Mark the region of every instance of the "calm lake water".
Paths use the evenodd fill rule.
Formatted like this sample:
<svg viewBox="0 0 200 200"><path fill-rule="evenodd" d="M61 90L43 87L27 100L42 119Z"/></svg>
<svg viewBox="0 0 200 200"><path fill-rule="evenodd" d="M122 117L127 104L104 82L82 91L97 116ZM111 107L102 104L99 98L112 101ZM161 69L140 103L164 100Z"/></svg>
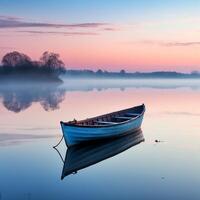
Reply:
<svg viewBox="0 0 200 200"><path fill-rule="evenodd" d="M66 80L63 85L28 85L16 86L10 85L0 86L0 200L51 199L93 199L182 199L200 200L200 192L199 188L200 182L200 105L200 81L196 80L137 80L133 81L117 80L98 80ZM58 142L62 134L59 122L75 119L82 119L134 106L143 103L147 106L142 128L144 141L115 156L79 171L75 174L67 176L62 180L63 161L53 146ZM63 141L58 149L64 160L67 148ZM157 144L155 140L162 141ZM78 155L74 154L74 158Z"/></svg>

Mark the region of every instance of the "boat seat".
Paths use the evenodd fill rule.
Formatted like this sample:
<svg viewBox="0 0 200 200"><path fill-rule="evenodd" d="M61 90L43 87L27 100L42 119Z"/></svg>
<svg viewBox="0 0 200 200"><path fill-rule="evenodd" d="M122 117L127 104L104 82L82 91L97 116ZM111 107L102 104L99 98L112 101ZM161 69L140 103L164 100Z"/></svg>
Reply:
<svg viewBox="0 0 200 200"><path fill-rule="evenodd" d="M115 122L111 122L101 121L93 121L100 124L109 124L107 125L111 124L109 125L119 124Z"/></svg>
<svg viewBox="0 0 200 200"><path fill-rule="evenodd" d="M118 116L120 117L113 117L116 119L123 119L127 120L132 119L132 117L128 117L120 116L122 117Z"/></svg>
<svg viewBox="0 0 200 200"><path fill-rule="evenodd" d="M127 116L132 116L132 117L140 115L139 113L126 113Z"/></svg>

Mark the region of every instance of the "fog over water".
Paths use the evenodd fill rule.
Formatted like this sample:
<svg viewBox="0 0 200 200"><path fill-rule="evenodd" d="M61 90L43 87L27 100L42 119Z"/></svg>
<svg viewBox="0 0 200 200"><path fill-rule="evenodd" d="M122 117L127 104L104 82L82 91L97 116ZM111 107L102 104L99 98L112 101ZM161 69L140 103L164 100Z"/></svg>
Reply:
<svg viewBox="0 0 200 200"><path fill-rule="evenodd" d="M1 101L4 106L8 110L12 111L17 113L27 109L27 108L31 107L32 103L40 103L44 110L48 111L53 110L59 109L59 105L65 98L66 92L89 91L102 91L107 90L118 89L121 91L132 88L137 89L172 89L186 89L199 90L200 86L200 80L196 79L148 79L129 80L125 79L62 79L64 80L63 84L46 83L24 82L23 81L19 83L14 81L5 85L5 83L0 86L0 95Z"/></svg>
<svg viewBox="0 0 200 200"><path fill-rule="evenodd" d="M194 79L163 79L133 80L117 79L113 80L75 79L64 79L64 84L44 84L18 83L0 85L0 157L1 161L0 170L0 199L61 199L65 198L72 199L79 199L83 197L87 199L193 199L200 199L200 193L199 189L200 179L199 173L200 163L199 153L200 149L200 80ZM59 122L77 119L83 119L134 106L144 103L147 107L142 128L142 134L145 141L134 146L130 144L127 150L112 157L96 164L81 170L77 174L66 176L62 181L63 162L57 152L52 148L59 140L62 134ZM58 148L64 161L67 148L63 141ZM120 149L121 141L112 145ZM155 139L162 142L156 144ZM123 144L128 144L123 140ZM74 158L78 155L74 154Z"/></svg>

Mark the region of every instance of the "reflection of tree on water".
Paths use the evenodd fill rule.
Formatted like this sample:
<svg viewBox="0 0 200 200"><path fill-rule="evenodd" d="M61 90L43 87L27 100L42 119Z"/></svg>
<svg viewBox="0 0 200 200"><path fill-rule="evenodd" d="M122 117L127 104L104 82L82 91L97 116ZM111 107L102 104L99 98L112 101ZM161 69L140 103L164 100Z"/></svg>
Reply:
<svg viewBox="0 0 200 200"><path fill-rule="evenodd" d="M48 84L43 84L41 85L30 85L26 86L22 85L18 86L11 86L4 88L0 87L0 98L2 98L2 102L5 107L9 110L17 113L26 109L31 106L33 102L39 102L46 111L54 110L59 108L59 103L60 103L64 100L65 94L65 90L58 87L60 86L54 84L46 85Z"/></svg>

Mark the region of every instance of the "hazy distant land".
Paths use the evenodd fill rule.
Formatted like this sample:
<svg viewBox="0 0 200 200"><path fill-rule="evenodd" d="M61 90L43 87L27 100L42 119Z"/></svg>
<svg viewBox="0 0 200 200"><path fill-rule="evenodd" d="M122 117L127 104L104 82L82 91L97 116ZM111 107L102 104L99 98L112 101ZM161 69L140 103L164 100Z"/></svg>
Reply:
<svg viewBox="0 0 200 200"><path fill-rule="evenodd" d="M184 73L167 71L147 72L136 72L130 73L132 72L127 72L124 70L119 71L121 72L110 72L101 70L95 71L97 72L90 70L66 70L65 74L64 75L65 78L94 78L119 79L138 79L136 78L144 79L148 78L152 79L157 78L172 79L170 78L176 79L193 78L198 79L200 78L200 74L198 71L194 71L190 73Z"/></svg>

